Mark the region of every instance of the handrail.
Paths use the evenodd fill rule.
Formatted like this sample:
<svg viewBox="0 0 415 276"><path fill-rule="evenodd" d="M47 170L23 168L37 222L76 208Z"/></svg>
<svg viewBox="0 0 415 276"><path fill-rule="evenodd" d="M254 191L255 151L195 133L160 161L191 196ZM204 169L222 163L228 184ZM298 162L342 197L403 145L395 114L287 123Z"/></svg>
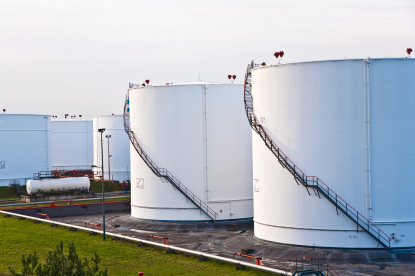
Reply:
<svg viewBox="0 0 415 276"><path fill-rule="evenodd" d="M176 188L189 200L195 205L203 212L214 221L220 216L215 212L204 202L192 192L184 185L170 172L165 168L159 168L151 159L145 152L138 142L133 132L130 128L128 111L129 113L129 107L126 106L129 105L129 91L127 93L124 105L124 112L123 116L124 120L124 127L125 131L129 137L132 144L135 148L137 152L143 160L156 176L161 177L165 179Z"/></svg>
<svg viewBox="0 0 415 276"><path fill-rule="evenodd" d="M253 102L253 97L251 91L251 85L250 81L251 77L251 69L258 65L252 61L248 66L245 76L244 87L244 99L246 114L249 122L253 130L260 135L267 146L277 158L281 165L289 171L294 177L297 183L299 182L306 188L310 187L318 191L316 195L320 196L319 192L347 216L377 241L386 249L390 248L390 243L392 239L384 232L374 224L367 219L325 184L322 180L315 176L308 176L301 170L295 164L273 141L254 113Z"/></svg>
<svg viewBox="0 0 415 276"><path fill-rule="evenodd" d="M304 270L304 267L310 266L313 271L315 265L317 269L317 271L323 272L322 273L327 276L334 275L340 276L339 275L324 259L316 257L310 256L309 257L293 258L284 269L285 273L287 273L287 268L288 270L291 265L292 267L289 272L294 274L300 268L299 263L301 260L301 270ZM307 262L304 265L304 261L309 261L309 265Z"/></svg>

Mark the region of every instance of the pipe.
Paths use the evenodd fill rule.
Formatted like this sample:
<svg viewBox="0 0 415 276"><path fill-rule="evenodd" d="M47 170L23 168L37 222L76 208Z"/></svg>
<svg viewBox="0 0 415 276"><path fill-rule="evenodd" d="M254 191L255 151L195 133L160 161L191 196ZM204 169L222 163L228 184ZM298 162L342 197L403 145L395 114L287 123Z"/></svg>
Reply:
<svg viewBox="0 0 415 276"><path fill-rule="evenodd" d="M369 72L370 58L368 57L364 62L365 66L364 67L364 83L365 81L364 88L364 123L365 145L365 175L366 197L366 202L367 208L369 215L369 220L372 220L372 205L371 194L370 161L370 112L370 107L369 92L370 92L369 85L370 80L369 77Z"/></svg>
<svg viewBox="0 0 415 276"><path fill-rule="evenodd" d="M45 167L48 172L49 168L49 159L50 159L48 155L49 155L48 150L48 117L46 116L44 116L46 125L45 134Z"/></svg>
<svg viewBox="0 0 415 276"><path fill-rule="evenodd" d="M206 84L202 86L203 92L203 110L204 122L204 149L205 161L204 159L205 166L204 170L205 176L205 202L209 202L209 190L208 169L208 136L207 131L208 133L207 120L207 95L208 85Z"/></svg>
<svg viewBox="0 0 415 276"><path fill-rule="evenodd" d="M248 267L255 269L269 272L277 274L292 275L292 273L286 272L282 270L256 265L250 263L242 262L227 258L201 252L173 246L166 245L159 243L149 241L131 237L120 234L106 233L109 236L118 237L127 240L144 243L150 245L164 248L169 250L173 250L189 254L208 258L235 264ZM89 228L82 227L59 222L28 216L0 210L0 213L7 215L15 216L47 223L59 225L66 227L74 228L85 231L90 232L94 232L102 235L102 231Z"/></svg>

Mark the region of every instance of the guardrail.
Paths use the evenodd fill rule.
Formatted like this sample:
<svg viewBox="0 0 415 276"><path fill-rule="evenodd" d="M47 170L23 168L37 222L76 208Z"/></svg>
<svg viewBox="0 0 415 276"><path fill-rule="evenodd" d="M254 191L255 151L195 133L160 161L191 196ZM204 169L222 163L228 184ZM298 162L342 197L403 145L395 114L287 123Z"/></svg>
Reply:
<svg viewBox="0 0 415 276"><path fill-rule="evenodd" d="M127 236L120 234L116 234L106 231L106 235L136 242L146 244L180 252L197 256L204 258L208 258L216 260L234 264L242 266L246 266L255 269L265 271L272 273L279 274L292 275L292 273L285 273L285 271L268 267L255 265L250 263L242 262L227 258L201 252L173 246L163 244L140 239ZM70 228L74 228L79 230L101 234L103 232L97 230L68 224L59 222L42 219L33 217L0 210L0 214L2 214L16 217L20 217L32 220L53 224L62 226Z"/></svg>

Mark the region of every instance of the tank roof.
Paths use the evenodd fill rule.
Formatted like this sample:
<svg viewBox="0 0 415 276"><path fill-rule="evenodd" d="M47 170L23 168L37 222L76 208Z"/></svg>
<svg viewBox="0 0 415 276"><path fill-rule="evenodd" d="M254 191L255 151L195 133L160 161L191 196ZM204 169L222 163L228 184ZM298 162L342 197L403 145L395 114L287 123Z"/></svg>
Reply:
<svg viewBox="0 0 415 276"><path fill-rule="evenodd" d="M252 68L251 70L254 70L264 68L275 67L289 65L293 65L309 63L314 63L329 62L333 62L352 61L363 61L368 59L371 60L415 60L414 58L403 58L405 57L397 58L373 58L367 57L369 58L351 59L343 59L323 60L309 61L299 62L295 62L279 64L263 66L260 66Z"/></svg>
<svg viewBox="0 0 415 276"><path fill-rule="evenodd" d="M94 116L93 118L109 117L111 117L124 116L122 115L124 114L116 114L112 115L102 115Z"/></svg>
<svg viewBox="0 0 415 276"><path fill-rule="evenodd" d="M200 85L207 85L205 84L212 85L243 85L241 84L235 84L229 83L215 82L201 81L199 82L194 82L176 83L169 84L153 85L149 85L144 87L130 88L131 89L140 89L148 87L160 87L177 86L181 86Z"/></svg>
<svg viewBox="0 0 415 276"><path fill-rule="evenodd" d="M22 116L50 116L52 115L40 114L24 114L8 113L0 113L0 115L7 115Z"/></svg>
<svg viewBox="0 0 415 276"><path fill-rule="evenodd" d="M62 122L69 121L74 122L72 121L80 122L78 121L85 122L92 122L92 119L82 119L76 118L78 119L70 118L67 119L63 118L56 119L52 118L52 121L55 122Z"/></svg>

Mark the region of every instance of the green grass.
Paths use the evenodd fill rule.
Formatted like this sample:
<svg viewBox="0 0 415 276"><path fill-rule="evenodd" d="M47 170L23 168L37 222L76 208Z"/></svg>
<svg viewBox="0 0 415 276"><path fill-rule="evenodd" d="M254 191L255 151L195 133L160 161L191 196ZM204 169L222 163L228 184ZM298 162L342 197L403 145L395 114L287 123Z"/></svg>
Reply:
<svg viewBox="0 0 415 276"><path fill-rule="evenodd" d="M64 241L65 252L68 253L68 243L75 243L77 254L82 258L91 258L95 252L101 257L100 269L108 269L109 275L137 275L141 270L145 276L154 275L265 275L270 274L248 268L242 271L235 271L235 265L212 260L198 261L197 257L179 253L167 254L160 248L149 246L139 247L133 242L122 240L112 241L110 237L103 243L101 235L91 236L86 232L80 231L70 232L66 227L50 227L49 223L34 224L32 220L19 220L15 217L5 218L1 215L0 220L0 275L9 275L8 266L21 272L21 258L23 254L27 255L36 251L43 262L48 252L54 250L60 241Z"/></svg>
<svg viewBox="0 0 415 276"><path fill-rule="evenodd" d="M90 189L95 193L102 193L102 181L91 181L90 184ZM111 192L119 191L123 191L118 181L112 181L111 184ZM105 192L109 192L109 184L107 180L106 182L105 180L104 185Z"/></svg>
<svg viewBox="0 0 415 276"><path fill-rule="evenodd" d="M0 200L11 199L20 198L16 192L16 191L14 187L7 186L3 186L1 187L0 188ZM24 186L22 187L23 191L26 191L26 186Z"/></svg>

